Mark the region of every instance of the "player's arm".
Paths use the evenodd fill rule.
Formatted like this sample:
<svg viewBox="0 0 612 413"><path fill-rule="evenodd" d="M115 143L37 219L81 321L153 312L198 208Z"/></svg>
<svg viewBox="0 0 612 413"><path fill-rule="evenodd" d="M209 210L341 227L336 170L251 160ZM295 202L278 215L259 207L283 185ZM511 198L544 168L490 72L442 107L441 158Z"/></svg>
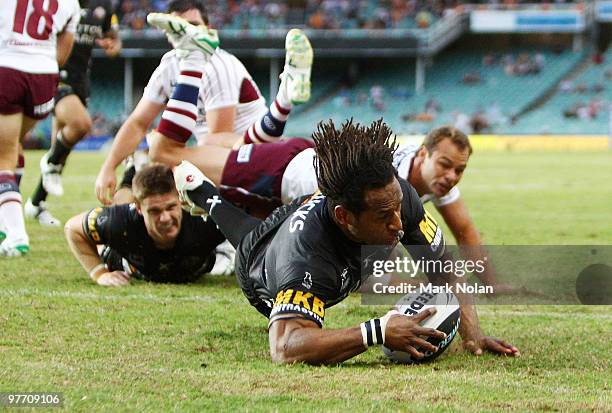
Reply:
<svg viewBox="0 0 612 413"><path fill-rule="evenodd" d="M62 31L57 34L56 43L56 59L60 68L64 66L70 56L74 42L74 33L76 32L77 26L80 20L80 7L78 1L73 1L71 15Z"/></svg>
<svg viewBox="0 0 612 413"><path fill-rule="evenodd" d="M104 33L103 37L100 39L96 39L96 44L103 49L108 57L116 57L120 52L122 48L122 42L118 33L118 18L111 10L107 10L107 18L103 27Z"/></svg>
<svg viewBox="0 0 612 413"><path fill-rule="evenodd" d="M270 353L273 361L281 363L303 362L311 364L332 364L341 362L362 353L371 345L384 344L392 349L406 351L417 357L422 357L415 348L421 345L433 349L418 335L444 337L444 333L431 329L424 329L418 324L421 318L416 319L401 315L396 311L391 311L382 317L366 321L360 325L342 329L323 329L326 305L332 298L338 296L340 286L336 284L336 268L318 256L304 257L304 263L277 262L277 271L280 288L270 311L269 334ZM420 316L426 318L429 314Z"/></svg>
<svg viewBox="0 0 612 413"><path fill-rule="evenodd" d="M490 262L488 255L485 249L481 248L482 242L480 234L470 217L466 206L462 198L458 198L457 200L449 204L436 207L442 217L455 238L459 246L470 247L463 250L468 254L468 258L475 261L481 259L484 263L485 270L477 275L479 278L488 285L496 285L496 277L493 266Z"/></svg>
<svg viewBox="0 0 612 413"><path fill-rule="evenodd" d="M401 241L410 253L414 260L433 261L450 259L445 252L445 243L442 231L433 217L423 207L415 190L404 181L400 180L403 192L402 217L405 234ZM520 354L517 348L509 343L496 338L485 336L481 329L473 299L472 294L460 293L455 287L454 291L460 305L461 321L459 330L465 348L474 354L479 355L486 351L504 355L516 356ZM444 272L435 274L427 274L433 283L454 286L460 282L466 282L463 278L451 273Z"/></svg>
<svg viewBox="0 0 612 413"><path fill-rule="evenodd" d="M296 314L295 318L286 318L273 321L269 330L269 340L271 357L274 362L283 363L304 362L310 364L336 364L351 358L367 350L368 345L383 344L394 350L399 350L408 352L417 358L422 358L424 354L415 349L437 351L436 347L426 341L421 336L443 338L445 334L436 330L422 327L418 324L436 311L432 309L411 317L405 316L393 311L377 321L377 325L383 324L384 334L381 341L368 343L362 331L362 326L340 329L322 329L313 321L303 318ZM374 331L372 340L378 340Z"/></svg>
<svg viewBox="0 0 612 413"><path fill-rule="evenodd" d="M482 240L479 232L469 215L468 209L462 198L458 198L450 203L436 207L446 223L456 240L458 245L462 247L462 252L465 257L475 262L480 260L483 264L484 270L476 274L480 280L486 284L494 287L494 294L520 294L525 293L525 289L515 287L509 284L499 283L498 282L493 263L489 256L487 251L482 245Z"/></svg>
<svg viewBox="0 0 612 413"><path fill-rule="evenodd" d="M110 204L115 191L116 183L115 171L119 164L135 151L145 135L147 131L155 119L164 108L164 104L159 103L142 98L134 110L119 130L113 142L111 149L98 174L95 185L96 194L99 201L106 205Z"/></svg>
<svg viewBox="0 0 612 413"><path fill-rule="evenodd" d="M485 336L481 329L473 297L471 294L461 292L455 289L454 293L458 300L460 305L460 311L461 321L459 330L463 343L464 348L476 355L480 355L487 351L497 354L509 356L520 356L520 352L517 347L503 340L493 337ZM447 274L442 275L442 281L450 285L455 285L459 282L466 282L462 279L454 274Z"/></svg>
<svg viewBox="0 0 612 413"><path fill-rule="evenodd" d="M74 33L65 30L57 35L56 52L56 56L59 67L63 67L67 61L71 53L74 42Z"/></svg>
<svg viewBox="0 0 612 413"><path fill-rule="evenodd" d="M72 252L84 269L94 281L101 285L118 286L129 284L129 276L120 271L109 272L101 260L96 247L96 242L87 235L84 228L83 223L87 218L88 213L82 213L71 218L65 225L65 235Z"/></svg>
<svg viewBox="0 0 612 413"><path fill-rule="evenodd" d="M122 49L122 42L117 31L111 30L106 32L103 38L100 39L96 39L96 44L104 50L105 54L109 57L114 57L118 56Z"/></svg>

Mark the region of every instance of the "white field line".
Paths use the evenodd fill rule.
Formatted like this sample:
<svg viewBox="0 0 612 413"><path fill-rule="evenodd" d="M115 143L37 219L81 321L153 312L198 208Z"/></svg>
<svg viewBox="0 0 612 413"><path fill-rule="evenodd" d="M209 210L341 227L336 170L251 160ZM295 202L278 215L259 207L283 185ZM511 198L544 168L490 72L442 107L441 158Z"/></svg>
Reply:
<svg viewBox="0 0 612 413"><path fill-rule="evenodd" d="M127 301L138 300L156 302L200 302L213 303L219 301L243 302L247 304L246 300L241 297L229 297L215 298L203 295L175 296L168 296L149 294L130 294L124 295L102 294L80 292L64 291L44 291L26 288L13 290L9 289L0 290L0 297L22 297L67 298L87 300ZM481 307L478 311L480 315L492 316L501 315L505 316L526 317L532 317L545 316L554 318L565 319L569 317L583 319L601 319L612 320L612 306L610 309L610 314L600 313L588 313L572 311L568 312L554 311L529 311L503 310L497 309L493 310Z"/></svg>
<svg viewBox="0 0 612 413"><path fill-rule="evenodd" d="M167 302L171 301L184 302L210 302L221 301L208 296L197 295L181 296L168 296L149 294L128 294L124 295L102 294L80 292L64 291L43 291L35 289L26 289L13 290L9 289L0 290L0 297L22 297L69 298L87 300L127 301L136 300L159 302ZM228 301L227 296L222 299Z"/></svg>
<svg viewBox="0 0 612 413"><path fill-rule="evenodd" d="M590 319L605 319L612 320L612 307L610 314L574 312L572 311L565 312L547 311L523 311L501 310L490 310L479 308L477 312L481 315L492 316L498 315L509 316L530 317L545 316L553 318L565 319L567 318Z"/></svg>

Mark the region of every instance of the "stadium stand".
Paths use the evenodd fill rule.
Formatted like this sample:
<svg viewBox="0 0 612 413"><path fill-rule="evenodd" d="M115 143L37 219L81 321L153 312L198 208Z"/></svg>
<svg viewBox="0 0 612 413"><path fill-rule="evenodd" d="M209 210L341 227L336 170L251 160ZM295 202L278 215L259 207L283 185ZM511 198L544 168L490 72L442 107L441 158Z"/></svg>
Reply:
<svg viewBox="0 0 612 413"><path fill-rule="evenodd" d="M296 26L319 29L342 39L360 40L367 33L382 33L391 40L411 38L414 53L387 58L367 57L354 48L351 60L333 60L329 54L317 60L313 74L313 91L310 103L295 109L286 130L287 135L308 136L320 120L330 118L340 122L349 114L365 123L383 116L398 134L423 133L440 124L455 124L467 132L522 133L604 133L608 130L607 104L610 99L606 84L606 73L612 74L605 65L589 64L585 54L569 50L569 43L564 51L522 47L492 48L486 51L454 45L455 39L443 39L438 28L452 20L451 25L464 23L463 34L467 31L467 20L447 19L452 9L456 12L472 9L508 7L550 8L550 2L524 1L400 0L295 0L271 1L249 0L223 0L207 3L211 24L221 29L222 44L224 32L229 45L245 39L266 38L271 31L281 37L287 27ZM113 123L119 123L124 114L123 78L113 78L108 73L123 74L123 61L117 58L112 69L96 72L99 62L94 64L90 110L94 120L94 135L113 133ZM149 39L150 35L160 36L157 31L147 28L145 21L147 13L166 9L168 0L115 0L124 35ZM256 61L246 62L265 97L269 100L271 67L265 67L269 55L255 57ZM424 94L417 93L417 63L414 56L427 48L433 50L428 56ZM133 86L135 100L147 77L141 64ZM167 47L164 38L154 46L157 54L141 55L151 59L158 59ZM556 1L554 7L578 7L580 2ZM47 121L38 127L37 136L46 136L50 128ZM560 86L583 90L583 92L554 91ZM350 65L362 68L348 76ZM603 89L594 94L593 88Z"/></svg>
<svg viewBox="0 0 612 413"><path fill-rule="evenodd" d="M608 108L612 98L612 91L607 84L612 76L612 50L608 50L603 56L603 63L590 61L579 69L577 73L563 80L553 95L540 106L520 117L515 124L501 130L505 133L553 133L580 134L586 132L600 134L607 134L609 129L609 119Z"/></svg>
<svg viewBox="0 0 612 413"><path fill-rule="evenodd" d="M494 118L501 128L511 118L525 109L555 85L582 60L583 54L569 51L555 52L543 50L537 53L517 49L496 57L497 63L485 65L482 61L492 54L477 51L455 50L442 53L428 70L426 94L418 96L411 93L414 82L414 61L401 65L379 65L376 70L365 70L359 75L359 80L352 88L340 89L335 94L315 103L299 117L294 117L288 127L290 131L303 132L311 130L318 120L330 117L339 123L349 113L360 121L368 122L383 116L398 133L423 133L435 126L461 121L461 116L465 115L473 119L475 114L488 118ZM510 75L505 72L507 65L502 64L503 59L518 61L520 56L529 61L542 60L541 67L531 73L522 75Z"/></svg>

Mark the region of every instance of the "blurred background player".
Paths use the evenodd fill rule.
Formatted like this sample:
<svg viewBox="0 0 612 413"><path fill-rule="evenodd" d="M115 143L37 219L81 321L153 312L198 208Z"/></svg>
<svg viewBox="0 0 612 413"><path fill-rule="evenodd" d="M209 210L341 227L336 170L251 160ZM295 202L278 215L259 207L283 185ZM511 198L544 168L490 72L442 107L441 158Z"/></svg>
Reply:
<svg viewBox="0 0 612 413"><path fill-rule="evenodd" d="M90 75L92 60L92 50L95 44L104 49L107 56L112 57L117 56L121 49L121 42L118 36L118 24L110 0L80 0L81 12L81 19L77 27L73 49L67 63L60 70L60 82L56 93L53 123L53 141L50 149L40 160L41 177L31 198L25 203L25 217L38 220L40 224L50 226L59 226L60 222L47 209L46 200L48 194L59 196L63 195L63 188L60 174L73 147L90 132L92 121L87 109L90 91Z"/></svg>
<svg viewBox="0 0 612 413"><path fill-rule="evenodd" d="M15 169L18 162L19 143L24 136L40 119L44 119L53 109L53 97L56 91L58 78L58 67L63 65L67 60L73 45L75 31L80 18L80 8L77 0L49 0L45 2L31 0L6 0L0 9L0 88L0 165L0 219L6 238L0 246L0 256L20 256L29 252L29 239L27 234L21 205L22 201L15 175Z"/></svg>
<svg viewBox="0 0 612 413"><path fill-rule="evenodd" d="M149 281L181 283L194 281L200 276L210 271L215 259L214 248L225 239L212 221L205 222L200 218L183 213L175 186L172 170L166 165L152 164L144 167L134 177L133 188L135 203L94 209L71 218L65 225L66 237L72 252L93 280L100 285L119 286L128 284L131 276ZM102 254L98 253L97 245L105 245Z"/></svg>

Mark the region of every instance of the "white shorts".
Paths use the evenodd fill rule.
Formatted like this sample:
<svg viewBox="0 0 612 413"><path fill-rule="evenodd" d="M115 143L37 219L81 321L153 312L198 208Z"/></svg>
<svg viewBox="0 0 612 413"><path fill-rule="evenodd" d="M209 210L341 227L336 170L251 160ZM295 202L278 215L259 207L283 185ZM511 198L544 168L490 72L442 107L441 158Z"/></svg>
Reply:
<svg viewBox="0 0 612 413"><path fill-rule="evenodd" d="M312 194L318 190L318 186L313 162L315 156L315 152L313 148L309 148L304 150L294 157L287 166L282 177L281 186L281 198L284 205L299 197Z"/></svg>

